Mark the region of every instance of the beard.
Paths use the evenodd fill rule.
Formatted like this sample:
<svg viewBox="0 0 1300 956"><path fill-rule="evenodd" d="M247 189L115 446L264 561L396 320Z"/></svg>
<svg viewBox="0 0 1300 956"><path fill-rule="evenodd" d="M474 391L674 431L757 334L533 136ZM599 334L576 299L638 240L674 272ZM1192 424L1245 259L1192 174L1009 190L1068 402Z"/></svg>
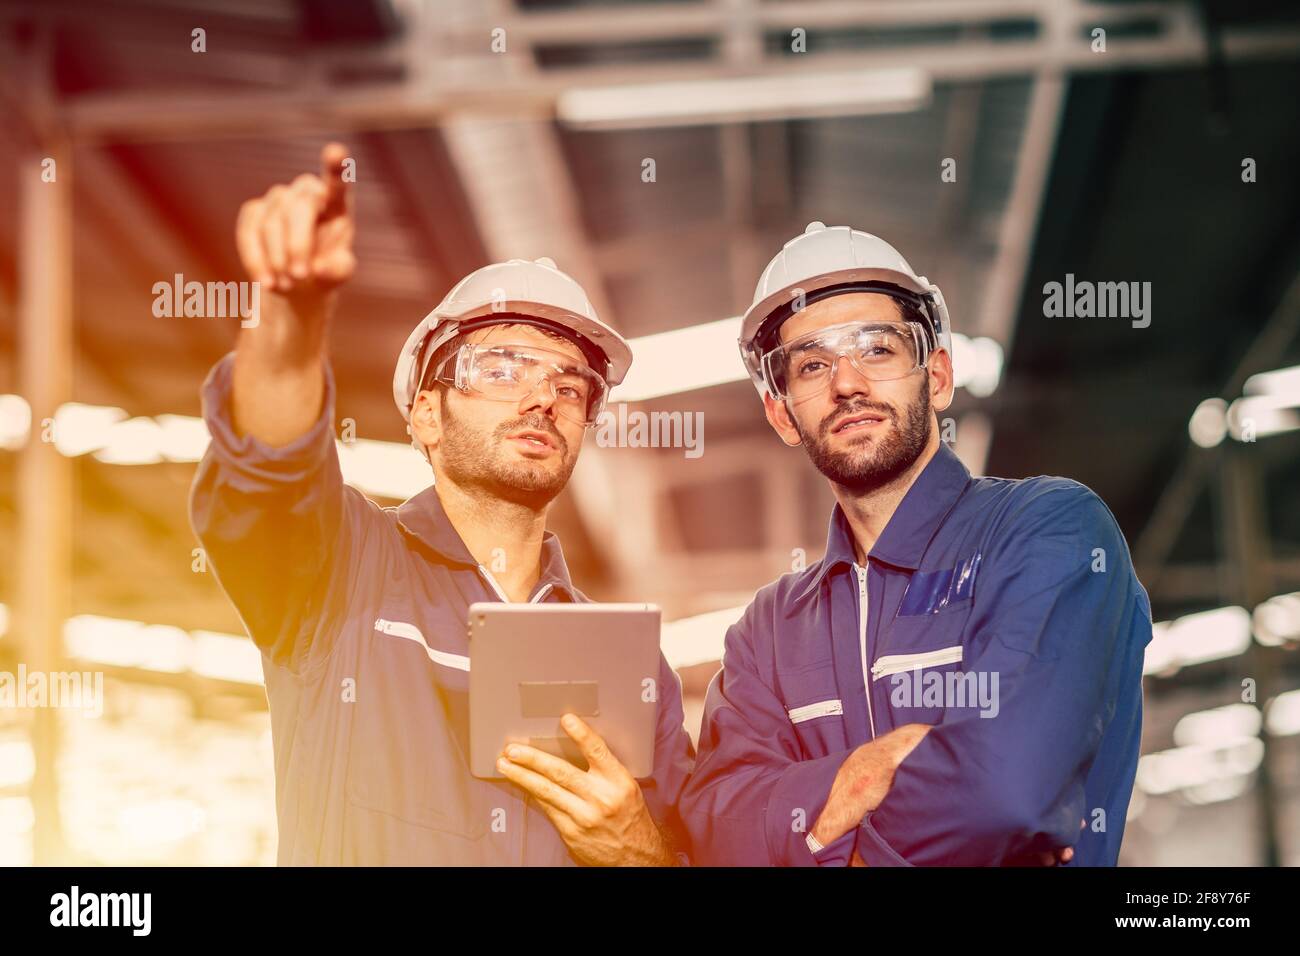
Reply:
<svg viewBox="0 0 1300 956"><path fill-rule="evenodd" d="M792 413L791 418L801 438L810 460L825 477L855 494L870 493L895 481L913 465L925 449L930 433L931 406L928 391L928 376L922 376L918 395L902 411L902 417L892 406L863 399L843 401L820 422L815 430L806 430ZM849 450L831 450L829 446L831 430L838 421L862 410L885 415L891 423L887 433L877 440L860 443Z"/></svg>
<svg viewBox="0 0 1300 956"><path fill-rule="evenodd" d="M534 413L500 424L487 436L474 429L452 412L445 393L442 403L443 432L440 447L446 475L463 488L476 488L496 498L537 509L547 506L566 486L576 463L576 457L570 457L568 443L545 415ZM537 430L548 434L559 449L559 464L549 461L509 460L504 443L510 433L524 428Z"/></svg>

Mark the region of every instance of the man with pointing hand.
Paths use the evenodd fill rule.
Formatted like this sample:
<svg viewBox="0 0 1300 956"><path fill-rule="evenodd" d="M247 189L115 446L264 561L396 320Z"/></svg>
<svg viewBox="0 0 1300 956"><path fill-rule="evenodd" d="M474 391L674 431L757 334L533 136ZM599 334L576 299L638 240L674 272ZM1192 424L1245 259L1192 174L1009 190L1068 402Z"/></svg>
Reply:
<svg viewBox="0 0 1300 956"><path fill-rule="evenodd" d="M240 261L266 293L260 325L241 329L235 349L214 366L203 387L203 415L213 437L191 489L190 518L218 577L262 655L272 720L281 864L671 865L684 861L685 832L674 808L695 756L683 723L679 681L660 657L654 776L637 782L592 729L572 715L563 724L586 758L588 770L520 743L502 755L500 780L473 778L468 767L468 606L475 601L585 602L571 582L557 537L545 529L548 507L569 480L585 434L632 361L626 341L596 315L580 285L545 259L491 264L463 278L412 332L398 357L392 393L416 449L432 467L433 485L396 507L380 507L343 482L333 434L335 385L327 349L336 290L355 273L354 223L344 147L333 143L323 150L321 175L304 174L243 205L236 228Z"/></svg>

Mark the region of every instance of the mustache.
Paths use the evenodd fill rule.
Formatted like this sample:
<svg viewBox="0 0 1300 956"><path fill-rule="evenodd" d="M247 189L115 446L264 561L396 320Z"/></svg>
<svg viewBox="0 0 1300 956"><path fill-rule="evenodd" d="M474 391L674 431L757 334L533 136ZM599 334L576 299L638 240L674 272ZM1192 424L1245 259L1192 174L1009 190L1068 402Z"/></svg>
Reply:
<svg viewBox="0 0 1300 956"><path fill-rule="evenodd" d="M839 407L823 419L819 426L819 436L823 438L827 437L836 424L846 418L864 411L875 412L886 416L896 425L898 417L895 409L891 406L883 403L864 400L859 401Z"/></svg>
<svg viewBox="0 0 1300 956"><path fill-rule="evenodd" d="M567 453L567 442L548 417L539 413L532 413L502 424L495 430L494 436L497 441L502 441L512 432L525 428L543 432L552 438L562 453Z"/></svg>

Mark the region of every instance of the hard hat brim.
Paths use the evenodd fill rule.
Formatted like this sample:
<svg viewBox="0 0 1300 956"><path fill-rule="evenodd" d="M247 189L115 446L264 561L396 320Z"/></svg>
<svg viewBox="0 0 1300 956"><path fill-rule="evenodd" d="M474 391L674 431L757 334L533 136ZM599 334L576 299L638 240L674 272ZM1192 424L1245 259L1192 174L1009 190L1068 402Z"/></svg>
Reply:
<svg viewBox="0 0 1300 956"><path fill-rule="evenodd" d="M876 268L862 268L860 269L838 270L813 276L801 281L796 287L806 293L813 293L829 286L855 282L886 282L920 295L934 292L933 287L919 283L912 276L896 270ZM787 304L793 299L790 287L775 292L751 306L743 318L740 338L742 342L750 342L758 332L764 321L778 309Z"/></svg>

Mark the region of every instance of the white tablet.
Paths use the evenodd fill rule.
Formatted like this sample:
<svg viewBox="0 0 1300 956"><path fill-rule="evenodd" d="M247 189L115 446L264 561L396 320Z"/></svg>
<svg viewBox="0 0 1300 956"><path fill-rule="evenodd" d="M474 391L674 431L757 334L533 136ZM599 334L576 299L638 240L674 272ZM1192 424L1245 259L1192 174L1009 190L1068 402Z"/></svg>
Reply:
<svg viewBox="0 0 1300 956"><path fill-rule="evenodd" d="M469 607L471 772L478 777L501 778L495 764L506 742L521 742L563 758L586 770L586 762L577 746L561 727L560 718L568 712L579 716L597 732L634 777L645 778L653 774L660 659L660 608L649 604L588 603L537 604L480 602Z"/></svg>

